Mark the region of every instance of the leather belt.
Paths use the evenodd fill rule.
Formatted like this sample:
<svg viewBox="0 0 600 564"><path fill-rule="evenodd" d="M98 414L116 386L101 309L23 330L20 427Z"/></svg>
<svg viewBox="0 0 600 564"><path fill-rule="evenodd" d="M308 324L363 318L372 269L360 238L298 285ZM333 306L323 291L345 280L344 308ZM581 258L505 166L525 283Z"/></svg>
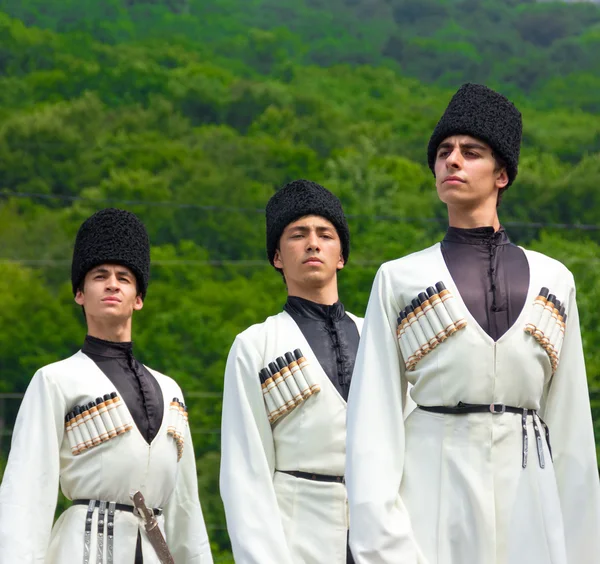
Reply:
<svg viewBox="0 0 600 564"><path fill-rule="evenodd" d="M124 511L134 513L134 507L130 505L118 503L115 503L114 506L116 510ZM77 499L72 502L73 505L84 505L88 506L92 500ZM159 516L162 515L163 510L160 508L153 508L152 510L155 516ZM95 507L100 507L100 501L96 499L95 503Z"/></svg>
<svg viewBox="0 0 600 564"><path fill-rule="evenodd" d="M339 476L325 475L313 473L298 471L291 471L277 470L277 472L283 473L299 478L310 480L312 481L336 483L345 483L345 479L344 476Z"/></svg>
<svg viewBox="0 0 600 564"><path fill-rule="evenodd" d="M472 413L483 413L488 412L494 415L500 415L504 413L516 413L521 414L522 422L522 467L526 468L527 464L528 450L527 418L530 414L532 418L539 463L541 468L545 468L545 461L543 453L542 440L541 434L536 419L537 418L544 429L548 450L552 460L552 452L548 427L535 410L533 410L500 404L472 404L460 402L455 406L424 406L418 405L419 409L430 412L453 415L460 415Z"/></svg>
<svg viewBox="0 0 600 564"><path fill-rule="evenodd" d="M524 408L519 408L502 404L471 404L460 402L455 406L451 407L447 406L418 406L420 409L431 412L446 414L454 414L458 415L463 414L483 412L489 412L493 414L501 414L506 412L515 413L522 413ZM532 409L529 413L535 413Z"/></svg>

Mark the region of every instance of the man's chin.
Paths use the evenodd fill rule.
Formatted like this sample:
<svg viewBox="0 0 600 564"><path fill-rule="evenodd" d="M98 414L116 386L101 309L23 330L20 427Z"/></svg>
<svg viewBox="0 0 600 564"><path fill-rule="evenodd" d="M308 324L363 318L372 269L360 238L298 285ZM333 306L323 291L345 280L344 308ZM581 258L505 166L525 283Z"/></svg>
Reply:
<svg viewBox="0 0 600 564"><path fill-rule="evenodd" d="M479 206L482 202L481 198L475 197L470 193L462 192L458 191L447 192L439 199L448 206L458 207L471 208Z"/></svg>
<svg viewBox="0 0 600 564"><path fill-rule="evenodd" d="M99 320L106 320L121 321L126 319L131 316L131 312L129 314L119 307L107 307L95 312L86 313L91 317L93 317Z"/></svg>
<svg viewBox="0 0 600 564"><path fill-rule="evenodd" d="M322 287L326 285L333 277L331 274L320 271L315 271L307 273L302 279L302 283L309 287L315 288L316 287Z"/></svg>

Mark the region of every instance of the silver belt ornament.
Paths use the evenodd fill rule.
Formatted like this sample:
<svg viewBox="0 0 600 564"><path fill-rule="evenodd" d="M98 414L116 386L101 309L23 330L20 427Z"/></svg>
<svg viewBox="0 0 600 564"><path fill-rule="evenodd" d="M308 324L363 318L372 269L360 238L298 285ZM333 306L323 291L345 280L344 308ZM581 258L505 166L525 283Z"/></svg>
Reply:
<svg viewBox="0 0 600 564"><path fill-rule="evenodd" d="M114 548L114 519L116 508L116 503L111 501L108 505L107 530L107 564L113 564Z"/></svg>
<svg viewBox="0 0 600 564"><path fill-rule="evenodd" d="M86 517L85 525L84 540L84 553L83 564L89 564L90 560L91 542L91 534L93 515L96 503L96 500L90 500L88 506Z"/></svg>

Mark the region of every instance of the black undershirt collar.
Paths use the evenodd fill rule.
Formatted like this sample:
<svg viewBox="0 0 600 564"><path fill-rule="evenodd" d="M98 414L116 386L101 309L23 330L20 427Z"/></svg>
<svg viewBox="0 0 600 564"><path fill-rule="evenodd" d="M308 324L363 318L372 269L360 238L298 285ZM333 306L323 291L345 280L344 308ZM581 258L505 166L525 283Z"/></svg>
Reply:
<svg viewBox="0 0 600 564"><path fill-rule="evenodd" d="M335 303L331 305L324 305L296 296L289 296L284 309L290 313L295 313L307 318L317 320L330 320L337 321L342 319L345 314L345 310L344 306L339 300Z"/></svg>
<svg viewBox="0 0 600 564"><path fill-rule="evenodd" d="M485 227L466 228L449 227L444 237L443 241L462 244L475 245L488 245L492 244L498 246L510 244L509 236L501 225L497 232L490 225Z"/></svg>
<svg viewBox="0 0 600 564"><path fill-rule="evenodd" d="M108 341L88 335L87 335L85 339L82 351L87 354L88 353L104 357L113 358L127 358L128 356L133 354L133 341L123 342L116 342Z"/></svg>

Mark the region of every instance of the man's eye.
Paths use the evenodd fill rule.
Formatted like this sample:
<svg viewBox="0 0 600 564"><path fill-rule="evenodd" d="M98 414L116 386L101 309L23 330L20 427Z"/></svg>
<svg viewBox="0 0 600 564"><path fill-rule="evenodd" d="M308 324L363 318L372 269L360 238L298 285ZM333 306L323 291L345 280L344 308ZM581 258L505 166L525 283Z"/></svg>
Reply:
<svg viewBox="0 0 600 564"><path fill-rule="evenodd" d="M119 280L123 282L127 282L128 284L129 280L129 279L125 277L120 277Z"/></svg>
<svg viewBox="0 0 600 564"><path fill-rule="evenodd" d="M438 153L438 158L443 158L447 156L448 154L448 152L446 151L440 151L442 152Z"/></svg>

